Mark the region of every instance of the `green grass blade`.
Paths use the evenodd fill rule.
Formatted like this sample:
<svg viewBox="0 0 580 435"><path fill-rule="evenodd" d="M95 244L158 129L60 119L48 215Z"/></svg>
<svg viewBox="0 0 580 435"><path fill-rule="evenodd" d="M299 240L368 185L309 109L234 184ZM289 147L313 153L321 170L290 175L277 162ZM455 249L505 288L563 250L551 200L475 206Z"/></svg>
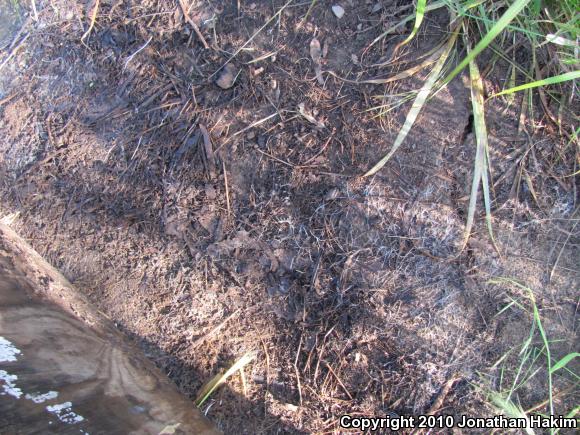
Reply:
<svg viewBox="0 0 580 435"><path fill-rule="evenodd" d="M580 78L580 71L574 71L570 72L551 77L541 80L536 81L513 87L492 95L490 98L502 95L509 94L523 90L537 87L560 83L566 81L578 79Z"/></svg>
<svg viewBox="0 0 580 435"><path fill-rule="evenodd" d="M411 129L427 99L431 93L445 63L454 45L457 38L460 26L457 26L446 45L442 50L441 55L428 77L426 82L418 93L408 114L404 124L400 130L390 152L386 155L374 166L370 170L364 174L364 177L371 176L380 170L390 159L401 145Z"/></svg>
<svg viewBox="0 0 580 435"><path fill-rule="evenodd" d="M505 12L499 20L494 24L490 30L478 44L473 49L448 76L444 79L443 84L446 85L456 76L479 54L485 49L524 8L528 4L530 0L516 0Z"/></svg>
<svg viewBox="0 0 580 435"><path fill-rule="evenodd" d="M499 312L494 315L494 317L498 317L514 305L521 307L521 306L516 300L512 299L510 303L503 307Z"/></svg>
<svg viewBox="0 0 580 435"><path fill-rule="evenodd" d="M418 0L416 10L416 14L414 26L411 33L405 40L398 44L396 50L411 41L417 33L420 27L423 20L425 14L426 4L426 0Z"/></svg>
<svg viewBox="0 0 580 435"><path fill-rule="evenodd" d="M565 415L565 418L574 418L580 411L580 406L576 406L575 408L571 410L568 414ZM554 431L554 435L559 433L560 429L561 428L559 428Z"/></svg>
<svg viewBox="0 0 580 435"><path fill-rule="evenodd" d="M552 375L551 358L551 353L548 340L544 329L541 320L538 308L535 300L535 296L532 290L528 288L529 293L533 308L534 318L536 323L545 347L547 359L548 375L548 386L549 402L550 414L554 416L553 391Z"/></svg>
<svg viewBox="0 0 580 435"><path fill-rule="evenodd" d="M250 353L246 353L224 373L219 373L207 383L202 388L195 401L195 405L199 407L209 398L211 394L231 376L237 371L242 369L253 360L256 356Z"/></svg>
<svg viewBox="0 0 580 435"><path fill-rule="evenodd" d="M551 369L551 373L553 373L560 369L564 367L575 358L580 357L580 353L576 352L568 354L564 357L554 365Z"/></svg>
<svg viewBox="0 0 580 435"><path fill-rule="evenodd" d="M554 415L553 397L552 370L551 353L548 340L542 324L534 293L530 288L512 279L501 278L497 280L492 280L489 282L501 283L502 281L514 285L527 292L532 305L534 322L533 324L537 327L543 342L547 359L548 377L548 392L549 398L550 414Z"/></svg>

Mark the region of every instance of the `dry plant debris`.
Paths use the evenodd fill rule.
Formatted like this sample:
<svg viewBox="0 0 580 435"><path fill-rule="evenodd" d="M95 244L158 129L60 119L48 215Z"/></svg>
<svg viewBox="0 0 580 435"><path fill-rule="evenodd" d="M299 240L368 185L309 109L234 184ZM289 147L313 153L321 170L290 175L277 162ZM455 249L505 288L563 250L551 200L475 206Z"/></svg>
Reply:
<svg viewBox="0 0 580 435"><path fill-rule="evenodd" d="M446 46L450 17L442 2L427 2L420 30L393 55L393 49L410 35L415 18L410 1L344 1L346 11L339 20L330 2L279 0L265 2L124 0L101 0L96 11L75 0L35 1L36 14L22 1L23 20L0 49L0 214L142 347L184 393L195 399L203 385L250 353L254 359L203 400L202 409L225 433L339 433L338 418L341 414L371 415L437 413L479 416L497 413L483 391L473 388L485 371L489 385L500 385L502 365L516 357L507 351L526 341L532 316L524 308L527 295L514 287L488 281L500 275L523 281L534 293L555 362L572 352L577 339L579 269L578 144L558 131L573 119L546 91L546 101L520 93L485 100L493 235L502 255L493 250L484 219L474 219L466 249L462 250L477 145L468 76L465 71L428 99L387 165L370 177L360 177L393 147L416 97L442 53L455 56ZM514 86L533 68L525 40L515 33L504 57L485 51L478 56L483 96L501 93L508 78L515 74ZM537 376L516 397L523 409L545 409L545 377ZM577 402L570 375L564 368L553 375L554 407ZM523 67L512 72L506 58L516 58ZM539 68L552 63L537 52Z"/></svg>

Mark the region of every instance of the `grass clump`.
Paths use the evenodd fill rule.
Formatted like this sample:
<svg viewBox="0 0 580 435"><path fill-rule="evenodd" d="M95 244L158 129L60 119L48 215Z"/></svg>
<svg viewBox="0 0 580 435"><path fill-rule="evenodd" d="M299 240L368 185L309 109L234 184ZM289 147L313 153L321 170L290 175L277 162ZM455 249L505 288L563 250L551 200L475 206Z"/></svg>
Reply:
<svg viewBox="0 0 580 435"><path fill-rule="evenodd" d="M507 60L510 64L509 87L490 97L511 96L516 92L526 91L527 100L531 99L533 90L538 90L547 116L557 124L562 134L575 139L577 126L563 126L561 118L553 115L545 103L548 97L555 99L560 106L559 114L567 110L567 106L574 99L576 90L575 83L571 86L554 87L580 78L579 64L578 23L580 18L578 0L566 0L543 3L537 0L520 0L497 2L486 0L442 0L428 3L418 0L415 14L405 18L371 42L367 50L388 35L414 19L415 25L411 34L395 48L395 52L414 37L426 12L447 7L451 20L448 38L435 53L436 62L423 62L421 67L408 69L413 74L434 64L423 87L417 92L414 102L400 131L390 151L376 164L366 172L365 176L376 174L391 158L404 141L422 109L435 94L468 67L470 80L474 129L477 147L462 250L466 245L473 225L480 185L483 191L487 227L493 242L493 235L491 223L492 198L490 194L489 150L485 120L485 103L483 81L478 64L479 55L488 49L492 60L487 62L486 74L490 73L499 59ZM531 65L521 65L505 54L508 44L512 44L512 51L522 45L533 53ZM455 67L451 66L455 53L461 53L464 49L467 53ZM524 83L516 84L517 73L524 77ZM388 78L382 81L387 84L392 79ZM572 114L572 120L577 121L578 117ZM459 30L463 38L456 37ZM545 60L541 65L539 59Z"/></svg>
<svg viewBox="0 0 580 435"><path fill-rule="evenodd" d="M514 296L509 296L510 302L496 315L499 316L511 310L518 310L526 314L530 320L529 334L520 346L507 352L492 366L491 371L500 371L494 383L492 375L482 375L483 382L479 387L483 390L492 406L510 417L527 419L533 413L543 415L560 415L573 419L580 409L576 404L570 405L569 397L576 392L580 381L580 375L572 369L572 362L580 356L579 352L571 352L560 358L555 357L552 348L557 341L549 338L543 323L534 291L527 286L515 280L507 278L497 278L489 283L512 287ZM535 396L544 396L541 401L525 409L521 406L520 393L524 395L531 390ZM541 392L537 391L541 384L547 385L546 391ZM555 385L558 377L560 387L557 391ZM550 433L554 434L559 431L553 428ZM535 432L528 428L526 432L530 434ZM543 376L544 380L538 379Z"/></svg>

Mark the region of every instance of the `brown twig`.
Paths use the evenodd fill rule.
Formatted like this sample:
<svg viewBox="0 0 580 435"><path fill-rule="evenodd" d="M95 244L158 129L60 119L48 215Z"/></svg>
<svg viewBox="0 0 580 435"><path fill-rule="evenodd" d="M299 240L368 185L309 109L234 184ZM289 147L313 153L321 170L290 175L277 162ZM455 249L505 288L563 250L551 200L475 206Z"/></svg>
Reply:
<svg viewBox="0 0 580 435"><path fill-rule="evenodd" d="M293 365L297 381L297 385L299 396L299 403L301 407L303 402L302 395L302 391L300 379L300 376L298 368L298 361L301 349L302 343L302 334L301 334L299 343L298 348L296 354L295 360Z"/></svg>
<svg viewBox="0 0 580 435"><path fill-rule="evenodd" d="M227 317L219 324L208 333L201 337L196 340L192 345L193 348L196 349L209 339L213 337L225 324L240 312L240 308L231 314Z"/></svg>
<svg viewBox="0 0 580 435"><path fill-rule="evenodd" d="M9 102L13 99L19 94L15 92L14 93L0 100L0 106L2 106L4 104Z"/></svg>
<svg viewBox="0 0 580 435"><path fill-rule="evenodd" d="M81 40L84 46L84 41L90 34L94 26L100 3L100 0L95 0L95 3L92 9L91 17L89 27L86 32L82 35Z"/></svg>
<svg viewBox="0 0 580 435"><path fill-rule="evenodd" d="M179 4L185 19L187 23L191 26L202 43L205 49L209 49L210 48L199 28L196 24L191 18L188 13L188 9L185 5L184 0L179 0Z"/></svg>
<svg viewBox="0 0 580 435"><path fill-rule="evenodd" d="M2 69L15 54L18 50L30 36L30 33L27 33L17 45L12 48L9 54L6 58L0 65L0 70Z"/></svg>
<svg viewBox="0 0 580 435"><path fill-rule="evenodd" d="M329 371L333 376L345 392L351 401L353 398L346 387L338 376L334 371L328 362L324 361L325 366L327 367Z"/></svg>
<svg viewBox="0 0 580 435"><path fill-rule="evenodd" d="M434 415L441 407L446 397L455 383L460 378L454 375L446 382L442 389L440 393L435 400L433 404L426 413L426 415Z"/></svg>
<svg viewBox="0 0 580 435"><path fill-rule="evenodd" d="M231 210L230 199L228 183L227 173L225 163L222 159L222 165L224 176L225 193L226 199L226 203L227 207L228 215L231 216Z"/></svg>

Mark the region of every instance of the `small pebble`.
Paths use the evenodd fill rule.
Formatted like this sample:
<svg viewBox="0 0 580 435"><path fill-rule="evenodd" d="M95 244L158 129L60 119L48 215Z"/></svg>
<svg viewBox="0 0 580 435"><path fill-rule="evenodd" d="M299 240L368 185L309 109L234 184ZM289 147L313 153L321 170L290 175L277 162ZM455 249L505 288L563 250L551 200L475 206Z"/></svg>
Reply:
<svg viewBox="0 0 580 435"><path fill-rule="evenodd" d="M334 5L333 7L332 5L332 10L336 17L340 19L341 18L344 16L345 12L344 8L339 5Z"/></svg>
<svg viewBox="0 0 580 435"><path fill-rule="evenodd" d="M228 89L232 87L235 81L237 74L236 68L231 64L227 64L221 71L219 76L216 81L216 83L220 88L224 89Z"/></svg>

